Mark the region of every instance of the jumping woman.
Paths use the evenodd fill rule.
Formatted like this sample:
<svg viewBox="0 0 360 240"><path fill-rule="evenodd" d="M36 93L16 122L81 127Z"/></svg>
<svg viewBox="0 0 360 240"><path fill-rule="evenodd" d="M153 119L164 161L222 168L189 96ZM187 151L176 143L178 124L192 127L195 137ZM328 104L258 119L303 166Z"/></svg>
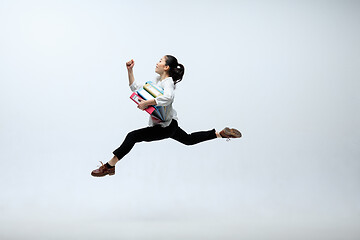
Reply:
<svg viewBox="0 0 360 240"><path fill-rule="evenodd" d="M144 110L150 106L166 106L164 122L150 116L149 121L149 125L150 126L129 132L120 147L113 151L114 157L104 165L101 161L102 166L92 171L91 175L97 177L115 174L115 164L130 152L130 151L136 143L145 141L148 142L171 138L186 145L192 145L209 140L217 138L239 138L243 135L237 130L226 127L222 131L218 132L214 129L206 131L201 131L188 134L178 126L178 120L176 112L172 106L174 99L174 95L175 85L182 80L184 73L184 66L178 63L177 59L174 56L166 55L156 64L155 72L159 75L155 82L156 85L164 90L163 95L157 97L151 100L141 100L138 106L139 109ZM135 81L133 72L134 60L130 60L126 64L128 72L129 83L130 89L134 92L141 88L143 85Z"/></svg>

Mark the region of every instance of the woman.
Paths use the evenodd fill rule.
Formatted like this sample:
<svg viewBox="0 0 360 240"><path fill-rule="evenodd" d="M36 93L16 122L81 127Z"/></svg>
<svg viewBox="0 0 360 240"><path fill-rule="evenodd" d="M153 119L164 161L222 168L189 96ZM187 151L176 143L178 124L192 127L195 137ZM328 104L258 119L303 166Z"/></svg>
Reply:
<svg viewBox="0 0 360 240"><path fill-rule="evenodd" d="M157 63L155 71L159 76L156 80L155 84L165 90L164 91L163 95L151 100L141 100L137 108L143 110L152 105L159 106L166 106L164 122L150 116L149 121L149 127L136 130L128 133L122 145L113 152L114 157L104 165L101 161L102 166L92 171L92 176L99 177L115 174L115 164L127 154L136 143L145 141L147 142L171 138L186 145L193 145L205 141L217 138L240 138L242 135L238 130L234 129L226 128L219 132L214 129L213 130L196 132L188 134L178 126L176 111L173 109L172 104L174 100L174 95L175 85L181 81L184 74L184 66L178 63L177 59L174 56L166 55ZM126 65L128 71L129 85L132 91L136 91L143 86L135 81L133 73L134 60L130 60Z"/></svg>

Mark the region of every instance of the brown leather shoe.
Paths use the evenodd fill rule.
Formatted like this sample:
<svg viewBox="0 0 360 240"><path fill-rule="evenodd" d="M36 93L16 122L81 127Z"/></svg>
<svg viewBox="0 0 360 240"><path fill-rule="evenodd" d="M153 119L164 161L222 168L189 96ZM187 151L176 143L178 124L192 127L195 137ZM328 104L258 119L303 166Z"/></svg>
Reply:
<svg viewBox="0 0 360 240"><path fill-rule="evenodd" d="M92 171L91 174L92 176L97 177L101 177L105 176L109 174L110 175L114 175L115 173L115 165L113 168L109 168L100 161L100 163L103 165L101 166L97 169Z"/></svg>
<svg viewBox="0 0 360 240"><path fill-rule="evenodd" d="M220 135L224 138L238 138L242 137L242 136L241 132L236 129L231 129L227 127L223 129L220 133Z"/></svg>

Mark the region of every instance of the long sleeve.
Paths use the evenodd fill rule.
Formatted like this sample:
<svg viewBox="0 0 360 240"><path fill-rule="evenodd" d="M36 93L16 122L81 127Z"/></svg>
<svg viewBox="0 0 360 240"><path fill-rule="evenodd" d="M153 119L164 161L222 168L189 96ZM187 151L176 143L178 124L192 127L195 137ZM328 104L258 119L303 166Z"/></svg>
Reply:
<svg viewBox="0 0 360 240"><path fill-rule="evenodd" d="M140 84L135 81L132 83L133 84L129 86L132 92L134 92L140 89L143 85L144 84Z"/></svg>
<svg viewBox="0 0 360 240"><path fill-rule="evenodd" d="M175 85L171 78L168 78L162 81L162 86L164 90L164 94L154 99L156 100L157 106L167 106L171 104L172 104L175 95L174 92Z"/></svg>

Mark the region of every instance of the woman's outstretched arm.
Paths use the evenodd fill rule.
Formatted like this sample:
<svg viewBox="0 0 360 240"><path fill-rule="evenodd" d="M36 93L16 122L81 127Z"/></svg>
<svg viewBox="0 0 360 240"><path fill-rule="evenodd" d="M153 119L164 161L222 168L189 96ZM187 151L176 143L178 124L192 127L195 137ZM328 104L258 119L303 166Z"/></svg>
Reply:
<svg viewBox="0 0 360 240"><path fill-rule="evenodd" d="M133 69L134 65L134 61L133 59L131 60L127 62L126 61L126 66L128 71L129 85L130 86L134 83L135 79L134 78Z"/></svg>

